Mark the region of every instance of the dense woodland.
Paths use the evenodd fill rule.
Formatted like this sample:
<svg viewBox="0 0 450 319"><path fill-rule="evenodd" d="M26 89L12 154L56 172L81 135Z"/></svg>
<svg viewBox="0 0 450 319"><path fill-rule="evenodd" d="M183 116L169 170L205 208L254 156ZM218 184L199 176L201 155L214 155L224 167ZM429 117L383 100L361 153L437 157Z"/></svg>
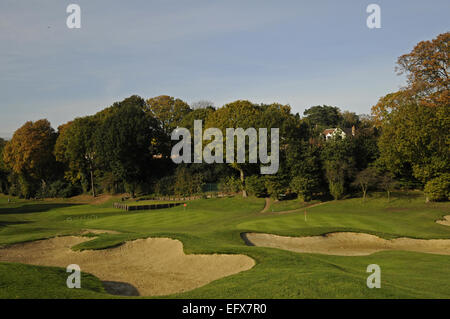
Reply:
<svg viewBox="0 0 450 319"><path fill-rule="evenodd" d="M180 99L164 95L147 99L134 95L110 106L94 115L77 118L54 129L46 119L26 123L16 131L10 141L0 140L0 192L26 198L67 197L85 193L96 195L102 193L129 193L132 197L151 194L160 195L189 195L215 191L274 197L296 196L306 201L316 197L340 199L347 196L364 196L372 190L385 191L387 198L393 189L424 189L427 200L450 200L450 143L449 48L450 33L445 33L432 40L418 43L411 52L398 58L397 71L407 76L407 86L398 91L382 97L372 109L372 115L358 115L333 106L311 106L301 115L293 114L289 105L274 104L255 104L243 99L215 108L212 103L204 101L190 105ZM170 134L176 127L186 127L192 131L194 120L203 120L203 127L232 128L280 128L280 167L276 175L259 175L259 164L174 164L170 157L171 148L178 141L171 141ZM348 129L353 127L355 134L326 140L322 132L328 128Z"/></svg>

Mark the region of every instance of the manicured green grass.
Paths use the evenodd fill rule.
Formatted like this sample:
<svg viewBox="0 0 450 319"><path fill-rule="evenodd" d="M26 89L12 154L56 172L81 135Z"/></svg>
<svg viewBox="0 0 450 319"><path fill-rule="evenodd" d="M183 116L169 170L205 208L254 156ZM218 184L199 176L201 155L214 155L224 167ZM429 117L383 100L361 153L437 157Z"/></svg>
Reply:
<svg viewBox="0 0 450 319"><path fill-rule="evenodd" d="M81 229L104 229L120 231L120 234L102 234L91 241L80 244L73 249L99 249L117 245L124 241L146 237L168 237L182 240L186 253L236 253L249 255L257 264L250 270L218 280L192 291L164 297L179 298L423 298L450 298L450 256L398 251L380 252L369 256L349 257L297 253L269 248L246 246L240 236L241 232L262 232L293 236L322 234L334 231L352 231L370 233L389 238L404 236L418 238L450 238L450 227L438 224L434 221L450 213L450 203L425 203L421 193L398 194L389 202L383 197L371 197L364 202L358 198L325 203L307 209L307 222L304 218L304 208L298 207L301 203L285 201L282 206L298 208L298 212L283 214L271 213L260 213L264 206L264 199L250 198L219 198L190 201L186 209L182 206L160 210L126 212L112 208L112 202L99 205L78 205L25 201L8 204L5 197L0 196L0 244L7 244L78 232ZM49 283L38 275L33 276L34 266L26 266L28 275L24 281L11 281L6 285L0 281L0 298L31 297L110 297L94 285L74 294L66 292L65 281L67 274L64 270L51 274L63 280L64 285ZM366 285L366 266L373 263L380 265L382 272L382 289L369 289ZM12 264L0 265L0 280L8 275L19 276L21 270ZM39 267L40 271L55 268ZM27 280L33 284L27 285Z"/></svg>
<svg viewBox="0 0 450 319"><path fill-rule="evenodd" d="M104 298L107 296L101 282L95 277L89 274L81 273L81 280L82 284L80 289L71 289L66 286L66 282L68 274L65 269L54 267L48 267L34 266L15 263L2 263L0 265L0 298L18 299L21 298Z"/></svg>
<svg viewBox="0 0 450 319"><path fill-rule="evenodd" d="M296 199L292 200L285 200L277 201L272 204L270 210L268 211L273 212L278 212L295 210L303 208L319 203L319 201L315 200L314 201L306 202Z"/></svg>
<svg viewBox="0 0 450 319"><path fill-rule="evenodd" d="M281 216L274 214L266 217L244 222L236 226L240 229L255 232L265 232L282 235L293 236L318 235L334 231L354 231L375 234L385 238L392 238L404 236L414 238L450 238L450 228L434 222L450 212L450 205L446 203L425 203L422 197L418 193L405 197L398 197L388 201L381 197L369 198L364 201L359 198L327 202L307 209L307 216L305 222L304 209L300 209L299 211Z"/></svg>

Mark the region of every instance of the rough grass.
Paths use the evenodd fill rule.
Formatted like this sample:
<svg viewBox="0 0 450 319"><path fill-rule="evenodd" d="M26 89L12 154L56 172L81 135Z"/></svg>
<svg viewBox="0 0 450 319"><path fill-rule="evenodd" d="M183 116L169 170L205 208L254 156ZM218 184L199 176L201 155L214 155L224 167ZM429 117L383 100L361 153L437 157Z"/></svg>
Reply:
<svg viewBox="0 0 450 319"><path fill-rule="evenodd" d="M425 203L421 193L397 193L389 202L382 196L371 197L364 202L359 198L328 202L308 209L307 221L304 220L304 209L285 214L260 213L264 205L264 199L246 198L203 199L190 202L186 210L181 206L160 210L127 212L112 208L112 201L96 205L18 200L14 203L7 203L6 197L0 196L0 245L76 233L83 229L103 229L120 231L120 234L102 234L91 241L80 244L73 249L101 249L118 245L127 240L148 237L168 237L182 240L186 253L239 253L248 255L256 261L256 266L250 270L215 281L203 287L181 294L165 296L175 298L349 298L450 298L450 256L398 251L381 252L368 256L354 257L328 256L316 254L303 254L268 248L246 246L240 236L241 232L260 232L291 236L322 234L335 231L352 231L370 233L386 238L405 236L416 238L450 238L450 227L434 223L450 212L450 203ZM67 274L64 269L29 266L2 263L0 267L0 298L56 298L90 298L111 297L98 288L98 281L93 277L83 290L67 289L65 285ZM382 289L369 289L366 285L366 266L373 263L380 265L382 272ZM8 277L13 278L20 277L22 272L28 274L22 279L2 281ZM297 207L298 203L285 201L283 210L290 205Z"/></svg>

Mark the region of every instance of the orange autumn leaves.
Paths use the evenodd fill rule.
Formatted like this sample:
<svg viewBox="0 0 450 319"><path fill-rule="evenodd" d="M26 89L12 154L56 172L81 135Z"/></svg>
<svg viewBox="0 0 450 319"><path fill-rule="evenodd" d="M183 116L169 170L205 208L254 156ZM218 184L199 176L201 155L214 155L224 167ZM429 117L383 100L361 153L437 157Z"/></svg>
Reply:
<svg viewBox="0 0 450 319"><path fill-rule="evenodd" d="M13 138L9 141L5 147L3 154L5 164L9 166L15 173L28 175L41 180L45 175L45 171L49 169L54 161L53 149L56 137L56 135L48 120L43 119L34 122L28 121L14 133Z"/></svg>
<svg viewBox="0 0 450 319"><path fill-rule="evenodd" d="M450 86L449 72L450 60L450 31L439 35L433 40L419 42L410 53L400 56L397 61L397 65L396 69L399 74L406 74L407 80L407 86L401 90L397 92L389 94L381 98L376 105L372 107L372 113L377 125L380 127L387 114L396 109L401 105L413 103L417 103L423 106L434 107L444 106L448 108L450 103L450 96L449 92Z"/></svg>

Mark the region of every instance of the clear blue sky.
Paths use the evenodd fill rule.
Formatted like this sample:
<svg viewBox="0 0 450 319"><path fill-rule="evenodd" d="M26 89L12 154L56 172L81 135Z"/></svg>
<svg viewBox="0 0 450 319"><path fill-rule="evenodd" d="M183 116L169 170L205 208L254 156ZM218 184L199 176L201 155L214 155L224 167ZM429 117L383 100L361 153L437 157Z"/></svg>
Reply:
<svg viewBox="0 0 450 319"><path fill-rule="evenodd" d="M140 1L42 0L38 1L2 0L0 6L0 136L8 136L26 121L48 118L55 127L76 117L94 113L113 103L133 94L138 94L145 98L166 94L180 98L189 103L204 99L213 101L217 107L240 98L259 103L277 102L290 104L295 112L303 113L304 109L313 105L324 104L333 105L359 113L368 113L379 97L397 89L404 84L404 78L397 76L394 70L397 57L410 51L418 41L431 39L450 30L450 0L419 1L415 0L377 1L345 0L292 1L242 0L177 0ZM381 6L382 29L368 29L366 25L366 6L374 2ZM81 29L68 29L66 25L66 6L75 2L81 6Z"/></svg>

